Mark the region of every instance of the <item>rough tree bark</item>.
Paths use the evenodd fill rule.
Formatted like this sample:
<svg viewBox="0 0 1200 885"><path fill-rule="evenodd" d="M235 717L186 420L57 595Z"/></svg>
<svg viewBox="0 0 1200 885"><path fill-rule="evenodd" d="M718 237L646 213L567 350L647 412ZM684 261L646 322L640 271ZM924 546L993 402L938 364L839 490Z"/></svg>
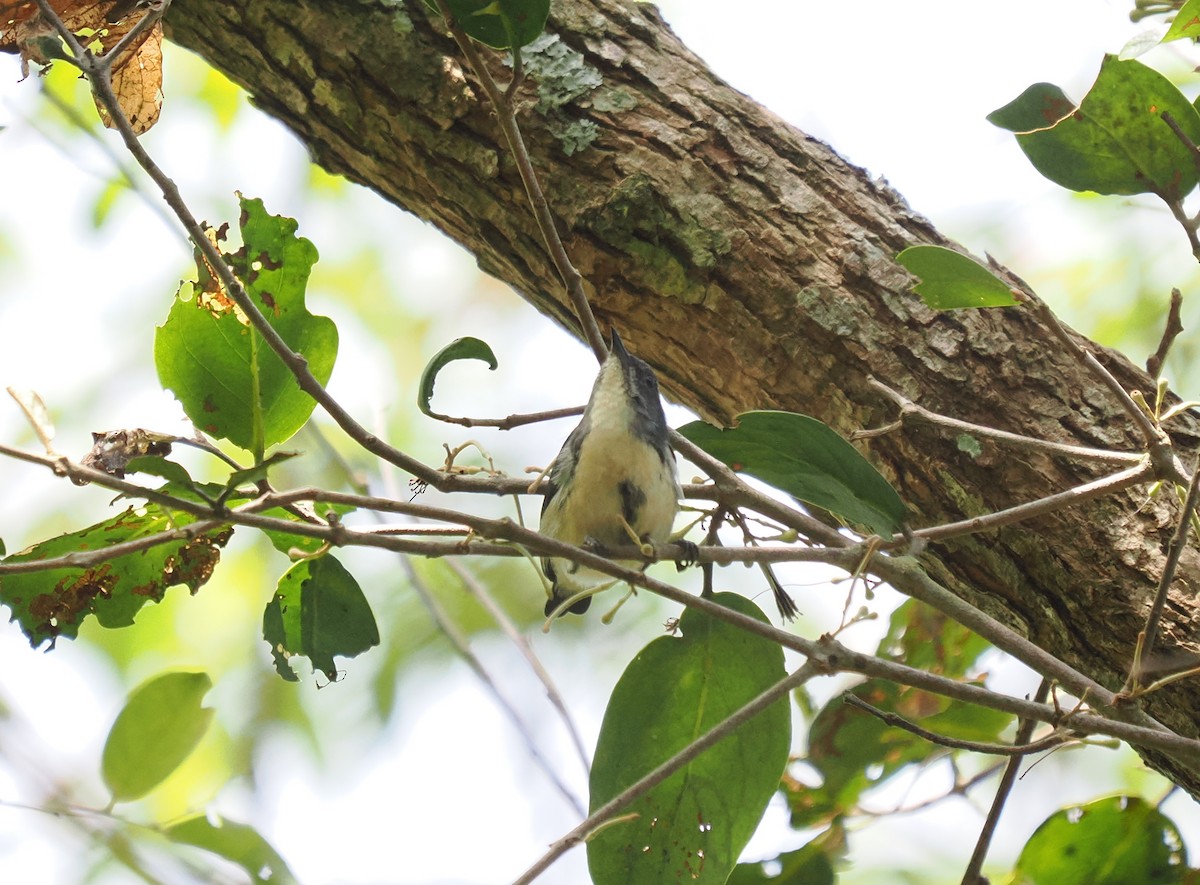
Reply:
<svg viewBox="0 0 1200 885"><path fill-rule="evenodd" d="M896 412L865 383L873 375L936 412L1048 439L1137 451L1139 440L1115 401L1026 309L937 313L923 307L893 256L907 245L947 241L891 190L717 79L667 28L653 6L622 0L555 0L549 38L528 52L532 77L520 92L524 131L570 253L590 285L601 322L615 322L631 348L655 365L668 395L719 422L754 407L788 409L812 414L844 433L890 420ZM256 104L291 127L319 163L433 223L475 254L480 265L569 329L576 329L482 92L421 0L260 0L251 4L176 0L168 16L168 34L246 87ZM1120 687L1162 565L1177 506L1168 492L1148 503L1139 489L993 533L938 544L923 558L932 574L964 597L1111 688ZM897 484L919 527L1003 508L1095 478L1094 468L984 444L977 457L959 451L950 433L908 428L870 441L868 454ZM1200 558L1187 551L1166 615L1163 644L1195 652ZM1191 680L1148 699L1147 710L1184 735L1195 736L1200 684ZM1151 379L1122 355L1089 345L1127 388L1152 392ZM1186 461L1195 454L1198 425L1188 418L1173 435ZM1168 776L1200 797L1200 772L1174 769Z"/></svg>

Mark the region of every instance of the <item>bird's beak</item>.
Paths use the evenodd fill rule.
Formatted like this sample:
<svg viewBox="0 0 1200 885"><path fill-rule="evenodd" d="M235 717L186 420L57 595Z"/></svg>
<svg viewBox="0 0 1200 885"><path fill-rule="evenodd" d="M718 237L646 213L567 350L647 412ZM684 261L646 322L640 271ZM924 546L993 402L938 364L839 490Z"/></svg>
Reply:
<svg viewBox="0 0 1200 885"><path fill-rule="evenodd" d="M611 338L610 353L621 358L628 357L628 354L615 327L611 328Z"/></svg>

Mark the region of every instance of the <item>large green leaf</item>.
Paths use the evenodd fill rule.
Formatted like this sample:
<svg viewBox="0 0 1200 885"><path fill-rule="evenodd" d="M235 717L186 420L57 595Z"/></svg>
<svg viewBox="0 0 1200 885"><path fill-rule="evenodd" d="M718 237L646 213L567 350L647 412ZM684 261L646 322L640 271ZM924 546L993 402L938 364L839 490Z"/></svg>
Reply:
<svg viewBox="0 0 1200 885"><path fill-rule="evenodd" d="M447 5L455 17L456 22L470 37L496 49L510 49L526 45L538 37L544 29L550 9L550 0L447 0ZM428 5L436 10L438 5L432 0L426 0Z"/></svg>
<svg viewBox="0 0 1200 885"><path fill-rule="evenodd" d="M922 281L913 288L931 308L937 309L974 308L1011 306L1016 303L1010 287L977 262L957 251L939 246L926 245L907 248L897 255L897 261Z"/></svg>
<svg viewBox="0 0 1200 885"><path fill-rule="evenodd" d="M264 639L270 644L277 671L283 678L293 681L298 680L287 660L297 654L308 657L314 669L319 670L332 682L338 678L333 656L353 657L379 643L379 633L373 613L358 583L334 556L326 555L296 563L280 580L276 594L264 612L263 629Z"/></svg>
<svg viewBox="0 0 1200 885"><path fill-rule="evenodd" d="M213 685L209 676L202 672L170 672L148 680L132 693L108 734L102 756L102 774L115 802L136 799L148 793L169 776L190 754L207 730L214 711L200 706L203 697Z"/></svg>
<svg viewBox="0 0 1200 885"><path fill-rule="evenodd" d="M638 816L606 827L588 843L588 861L594 885L660 885L665 882L724 883L760 819L787 763L790 740L790 709L783 698L624 809ZM644 648L629 665L612 693L603 721L591 775L591 808L595 810L785 676L783 650L776 644L688 608L680 621L682 636L661 637ZM765 616L752 602L734 593L717 594L715 601L766 622Z"/></svg>
<svg viewBox="0 0 1200 885"><path fill-rule="evenodd" d="M1012 102L988 115L989 122L1014 132L1023 151L1042 175L1071 190L1113 194L1157 193L1167 200L1180 200L1195 188L1199 176L1191 154L1161 116L1168 111L1193 143L1200 143L1200 114L1170 80L1140 62L1107 55L1094 85L1077 108L1058 87L1044 83L1033 85Z"/></svg>
<svg viewBox="0 0 1200 885"><path fill-rule="evenodd" d="M860 524L881 535L890 535L900 529L906 517L905 506L897 493L882 475L851 445L825 424L809 416L779 411L754 411L738 415L736 427L723 430L698 421L679 428L679 433L736 471L745 472L805 502L825 509L855 524Z"/></svg>
<svg viewBox="0 0 1200 885"><path fill-rule="evenodd" d="M1039 826L1020 853L1014 879L1025 885L1128 885L1132 883L1167 885L1194 881L1187 865L1187 852L1178 828L1153 805L1138 797L1116 796L1056 812Z"/></svg>
<svg viewBox="0 0 1200 885"><path fill-rule="evenodd" d="M200 814L185 819L166 828L165 835L176 843L193 846L209 851L241 867L249 876L253 885L295 885L297 880L285 861L257 830L245 824Z"/></svg>
<svg viewBox="0 0 1200 885"><path fill-rule="evenodd" d="M211 435L227 439L261 457L266 448L288 439L307 421L316 402L300 388L293 375L244 318L202 259L197 257L199 283L182 285L165 323L156 330L155 361L161 383L176 395L193 424ZM338 332L330 318L312 315L305 306L305 288L317 254L312 242L294 235L298 224L292 219L267 214L261 200L242 198L240 224L243 247L224 256L251 298L289 346L305 358L313 375L323 384L330 379L338 347Z"/></svg>
<svg viewBox="0 0 1200 885"><path fill-rule="evenodd" d="M83 621L93 614L102 626L111 628L129 626L144 603L160 601L168 588L184 583L194 593L209 579L232 532L232 527L221 527L190 539L175 540L86 567L55 569L7 575L0 579L0 602L8 606L34 648L49 640L52 646L58 637L75 638ZM148 504L138 508L130 507L115 517L85 529L44 541L2 560L7 564L53 559L73 553L91 553L109 546L164 532L195 522L195 517L183 512L166 512L157 505Z"/></svg>

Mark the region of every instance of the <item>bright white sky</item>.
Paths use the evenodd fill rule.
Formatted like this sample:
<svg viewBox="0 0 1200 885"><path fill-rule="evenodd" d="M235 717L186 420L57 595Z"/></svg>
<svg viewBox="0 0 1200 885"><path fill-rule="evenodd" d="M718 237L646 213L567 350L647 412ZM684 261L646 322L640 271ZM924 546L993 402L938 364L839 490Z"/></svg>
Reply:
<svg viewBox="0 0 1200 885"><path fill-rule="evenodd" d="M1035 81L1050 80L1080 98L1097 72L1103 52L1117 52L1132 34L1127 4L1110 0L1023 0L1007 3L866 0L853 4L765 0L736 7L710 0L669 0L660 6L688 44L733 85L892 184L920 212L978 253L988 250L1042 288L1042 295L1087 319L1089 293L1069 289L1053 270L1085 249L1098 258L1097 282L1141 285L1145 269L1103 265L1109 248L1130 237L1163 249L1152 280L1164 292L1196 274L1180 234L1150 211L1097 232L1093 218L1071 213L1075 200L1035 175L1009 136L983 119ZM366 751L348 742L324 775L314 771L308 753L285 738L274 743L257 798L227 800L226 813L265 808L272 839L306 883L495 883L509 881L577 820L531 765L507 722L468 674L453 670L414 675L404 689L405 711L391 741ZM16 259L0 265L0 383L38 388L74 432L120 426L171 428L178 415L168 395L125 382L130 366L145 366L146 354L97 350L97 335L116 340L133 315L148 324L162 313L148 298L189 256L178 235L133 200L107 233L96 237L82 218L110 162L96 150L67 158L30 127L21 110L33 104L34 83L19 84L15 61L0 56L0 163L6 171L0 221ZM355 204L364 226L347 236L344 219L309 214L294 185L304 177L304 153L278 125L261 120L240 123L236 148L218 148L196 115L170 101L171 56L162 123L145 139L202 218L231 216L233 189L264 197L269 210L294 216L325 257L353 254L355 236L395 241L397 291L455 293L470 286L456 247L364 192ZM123 689L86 649L66 643L52 655L34 655L14 625L0 624L0 671L8 674L1 697L36 725L23 750L58 771L73 772L91 765ZM581 402L595 367L588 355L549 324L522 314L526 347L496 342L495 323L511 327L518 303L501 294L496 311L448 312L432 318L431 342L472 334L493 340L517 377L544 377L544 364L565 365L556 402ZM610 682L645 638L595 624L539 647L592 740ZM44 827L32 813L0 807L0 865L8 882L53 883L69 874L72 854L50 847L63 831ZM889 859L957 870L982 818L959 805L888 842L912 854ZM1089 799L1121 785L1111 774L1052 768L1045 781L1028 787L1027 822L1002 829L995 857L1011 856L1035 822L1063 802ZM360 415L391 406L360 382L387 360L334 303L323 304L355 346L343 346L334 388ZM548 724L548 754L563 758L571 784L582 793L586 783L541 697L502 642L479 649L529 717ZM0 535L15 548L28 495L73 502L73 490L11 464L0 462ZM22 796L11 747L0 738L0 800ZM576 851L542 880L546 885L585 882L582 852ZM0 440L33 446L15 409L0 402ZM611 671L598 680L572 650L583 640L609 662ZM304 700L332 718L343 714L334 691L308 692ZM144 263L143 285L105 267L135 258ZM1185 799L1167 807L1190 821L1189 841L1200 847L1196 819ZM98 376L120 395L104 397L102 411L86 396ZM845 883L888 882L886 873L848 871ZM539 389L526 392L532 405L552 394ZM542 442L544 461L558 448L556 439ZM757 842L766 853L779 845L773 836ZM1014 672L1012 691L1031 688Z"/></svg>

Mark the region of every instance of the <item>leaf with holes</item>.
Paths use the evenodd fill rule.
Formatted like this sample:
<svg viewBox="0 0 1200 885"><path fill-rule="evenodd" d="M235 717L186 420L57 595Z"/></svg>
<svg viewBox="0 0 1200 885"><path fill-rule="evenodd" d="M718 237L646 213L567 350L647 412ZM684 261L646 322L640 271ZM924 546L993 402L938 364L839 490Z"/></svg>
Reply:
<svg viewBox="0 0 1200 885"><path fill-rule="evenodd" d="M8 606L34 648L49 640L52 646L58 637L75 638L83 621L94 615L102 627L128 627L145 602L160 602L168 588L184 583L194 593L209 579L234 529L228 526L209 530L191 539L181 538L82 567L67 567L6 575L0 579L0 602ZM115 517L85 529L36 544L3 560L6 565L54 559L75 553L82 554L180 528L195 522L197 518L182 512L168 512L154 503L138 508L131 507Z"/></svg>
<svg viewBox="0 0 1200 885"><path fill-rule="evenodd" d="M228 440L253 453L260 462L267 447L286 441L307 421L316 402L299 387L294 375L251 325L201 257L197 256L199 282L183 284L165 323L156 330L155 361L161 383L176 395L192 423L207 433ZM337 353L338 333L331 319L310 314L305 303L305 288L318 253L309 240L296 236L296 221L267 213L261 200L242 198L240 224L243 247L223 254L253 302L292 350L304 357L312 374L324 385L329 380ZM225 226L209 233L219 244L224 238Z"/></svg>
<svg viewBox="0 0 1200 885"><path fill-rule="evenodd" d="M622 810L636 817L606 826L587 843L588 864L595 885L659 885L664 882L725 883L762 816L787 763L790 740L790 712L787 698L782 698ZM614 689L603 720L590 781L592 811L598 808L785 676L783 652L779 645L689 608L679 621L682 635L657 638L634 658ZM713 601L765 622L765 616L750 600L736 594L720 593Z"/></svg>
<svg viewBox="0 0 1200 885"><path fill-rule="evenodd" d="M288 661L297 654L308 657L314 669L319 670L332 682L338 678L333 656L352 657L378 644L380 639L374 615L358 583L334 556L327 555L297 563L280 579L276 595L264 611L263 636L270 645L276 668L280 676L290 681L298 681Z"/></svg>

